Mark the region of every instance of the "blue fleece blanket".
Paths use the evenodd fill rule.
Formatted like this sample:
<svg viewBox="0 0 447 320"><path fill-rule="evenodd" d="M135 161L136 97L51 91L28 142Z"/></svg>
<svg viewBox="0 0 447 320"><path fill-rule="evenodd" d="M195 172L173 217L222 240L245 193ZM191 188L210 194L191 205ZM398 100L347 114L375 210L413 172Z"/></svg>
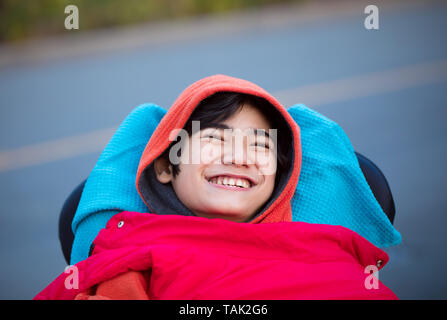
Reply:
<svg viewBox="0 0 447 320"><path fill-rule="evenodd" d="M393 226L375 198L361 170L354 150L348 138L339 125L304 105L298 104L287 110L299 125L301 130L302 156L302 165L298 185L292 200L292 213L294 221L299 221L343 226L356 232L377 246L382 248L399 244L401 240L401 235Z"/></svg>
<svg viewBox="0 0 447 320"><path fill-rule="evenodd" d="M402 241L400 234L392 225L376 200L362 173L350 141L340 127L334 122L301 104L289 108L288 111L301 128L302 162L300 177L297 188L292 200L292 213L294 221L299 221L343 226L356 232L380 248L398 244ZM115 213L123 211L149 212L137 191L135 183L139 160L148 141L167 110L153 104L145 104L134 109L122 123L104 150L87 180L72 226L75 236L71 258L71 265L87 258L90 246L100 230Z"/></svg>

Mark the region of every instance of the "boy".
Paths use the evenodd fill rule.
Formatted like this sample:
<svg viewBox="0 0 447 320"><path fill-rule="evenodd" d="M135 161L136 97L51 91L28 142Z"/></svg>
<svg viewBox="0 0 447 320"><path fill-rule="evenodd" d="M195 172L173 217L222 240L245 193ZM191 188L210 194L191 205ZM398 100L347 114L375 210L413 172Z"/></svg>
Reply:
<svg viewBox="0 0 447 320"><path fill-rule="evenodd" d="M245 94L231 92L218 92L203 100L193 112L184 129L185 139L173 142L154 162L154 168L145 168L144 179L140 178L139 188L154 212L187 214L211 218L220 218L238 222L247 222L260 215L261 208L271 197L276 186L284 179L283 174L290 169L290 162L286 153L289 147L287 142L291 141L289 130L282 122L278 121L279 114L275 114L275 108L263 99ZM146 188L151 188L150 180L153 180L152 189L161 189L157 182L164 184L165 191L156 195L153 190L145 192ZM180 210L163 204L172 205L173 201L178 206L186 206ZM154 205L163 205L154 209ZM197 128L192 127L197 122ZM175 149L180 154L174 154ZM279 131L279 137L275 136Z"/></svg>
<svg viewBox="0 0 447 320"><path fill-rule="evenodd" d="M301 164L300 128L277 100L261 88L250 82L221 75L201 79L186 89L163 118L143 151L136 175L136 190L149 209L149 213L123 211L114 215L95 239L90 257L76 264L79 286L75 289L65 286L67 275L63 274L35 298L42 299L371 299L396 299L395 295L383 285L372 291L365 285L364 266L383 267L388 260L386 253L355 233L343 227L292 222L290 202L297 185ZM194 121L199 121L200 128L194 126Z"/></svg>

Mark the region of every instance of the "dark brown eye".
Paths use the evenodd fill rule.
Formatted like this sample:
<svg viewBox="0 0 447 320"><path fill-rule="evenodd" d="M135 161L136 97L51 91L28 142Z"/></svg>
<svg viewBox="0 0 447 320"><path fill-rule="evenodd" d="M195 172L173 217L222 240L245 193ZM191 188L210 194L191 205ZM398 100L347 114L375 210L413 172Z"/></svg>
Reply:
<svg viewBox="0 0 447 320"><path fill-rule="evenodd" d="M261 142L257 142L253 144L252 145L256 147L260 147L268 149L270 148L268 144Z"/></svg>
<svg viewBox="0 0 447 320"><path fill-rule="evenodd" d="M220 136L212 134L208 134L203 137L206 138L214 139L222 141L223 140Z"/></svg>

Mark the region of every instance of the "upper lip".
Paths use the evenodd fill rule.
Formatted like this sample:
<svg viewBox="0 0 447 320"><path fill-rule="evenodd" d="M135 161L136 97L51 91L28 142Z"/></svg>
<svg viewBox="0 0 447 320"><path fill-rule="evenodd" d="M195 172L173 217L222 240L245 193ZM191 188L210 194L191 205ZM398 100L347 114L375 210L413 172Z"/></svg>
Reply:
<svg viewBox="0 0 447 320"><path fill-rule="evenodd" d="M208 181L215 177L222 176L226 176L231 177L237 179L245 179L249 181L252 187L258 183L252 177L245 175L241 174L237 174L225 172L220 172L222 173L215 173L208 176L206 176L206 178Z"/></svg>

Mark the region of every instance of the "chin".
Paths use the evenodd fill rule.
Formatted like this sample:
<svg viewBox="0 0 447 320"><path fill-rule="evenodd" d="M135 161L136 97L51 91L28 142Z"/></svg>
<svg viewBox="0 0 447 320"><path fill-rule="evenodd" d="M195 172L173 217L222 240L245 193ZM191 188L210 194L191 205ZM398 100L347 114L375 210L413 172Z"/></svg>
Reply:
<svg viewBox="0 0 447 320"><path fill-rule="evenodd" d="M211 209L213 210L208 210L207 212L210 217L217 218L234 221L245 221L250 217L246 215L247 210L242 209L228 208L227 209L220 207L219 209L215 208Z"/></svg>

